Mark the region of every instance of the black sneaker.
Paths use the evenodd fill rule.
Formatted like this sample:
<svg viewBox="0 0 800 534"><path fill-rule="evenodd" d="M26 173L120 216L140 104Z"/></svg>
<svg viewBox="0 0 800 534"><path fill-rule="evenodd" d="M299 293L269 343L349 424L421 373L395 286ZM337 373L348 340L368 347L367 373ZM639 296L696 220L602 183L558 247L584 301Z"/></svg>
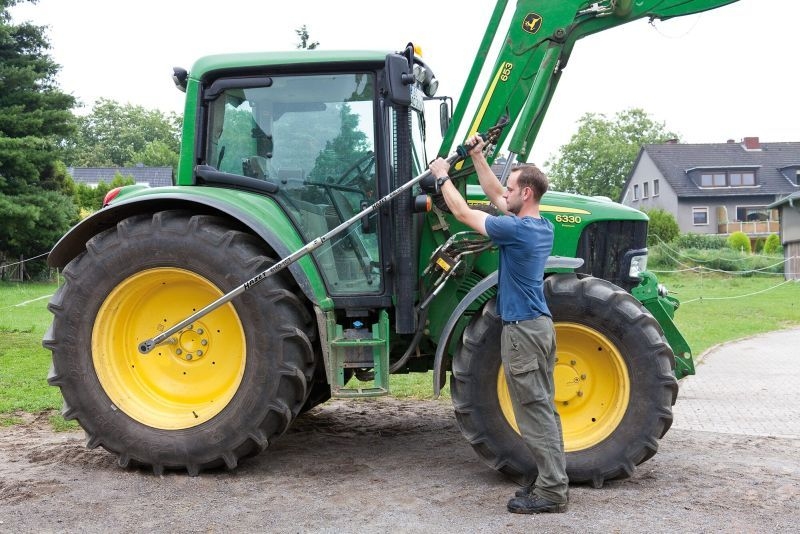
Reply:
<svg viewBox="0 0 800 534"><path fill-rule="evenodd" d="M530 496L516 497L510 500L507 505L508 511L512 513L525 514L550 513L562 513L567 511L567 503L556 503L542 497L535 495Z"/></svg>
<svg viewBox="0 0 800 534"><path fill-rule="evenodd" d="M533 484L529 484L531 485L524 486L515 492L515 497L526 497L530 496L533 490L534 486Z"/></svg>

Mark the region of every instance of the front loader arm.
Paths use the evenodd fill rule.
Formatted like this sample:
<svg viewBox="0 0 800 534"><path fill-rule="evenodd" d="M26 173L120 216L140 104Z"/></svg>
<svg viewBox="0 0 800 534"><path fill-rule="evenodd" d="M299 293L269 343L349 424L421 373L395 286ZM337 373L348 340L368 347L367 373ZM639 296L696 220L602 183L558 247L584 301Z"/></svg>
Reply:
<svg viewBox="0 0 800 534"><path fill-rule="evenodd" d="M496 146L501 146L507 135L512 135L507 148L521 161L527 160L560 77L576 42L583 37L642 18L665 19L702 12L732 3L737 0L606 0L595 2L583 0L518 0L496 61L488 75L488 81L466 135L485 130L490 126L496 124L501 116L507 115L514 128L503 132ZM486 69L489 50L496 39L500 22L507 10L508 0L499 0L495 7L454 113L453 121L445 135L438 154L443 157L450 153L456 144L455 137L465 116L467 107L475 92L478 81Z"/></svg>

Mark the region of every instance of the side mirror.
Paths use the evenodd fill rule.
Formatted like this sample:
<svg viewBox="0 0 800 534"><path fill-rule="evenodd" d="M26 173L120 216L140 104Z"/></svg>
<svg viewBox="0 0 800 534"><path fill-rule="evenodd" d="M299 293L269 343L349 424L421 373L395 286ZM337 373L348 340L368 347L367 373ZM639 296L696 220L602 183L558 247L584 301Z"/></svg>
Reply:
<svg viewBox="0 0 800 534"><path fill-rule="evenodd" d="M439 112L440 128L442 137L444 137L449 127L451 118L450 113L450 109L448 105L447 101L443 100L440 104L439 108Z"/></svg>
<svg viewBox="0 0 800 534"><path fill-rule="evenodd" d="M411 94L411 86L414 82L412 70L406 57L398 54L390 54L386 56L385 71L386 75L385 90L389 99L394 105L401 106L410 106L412 101Z"/></svg>

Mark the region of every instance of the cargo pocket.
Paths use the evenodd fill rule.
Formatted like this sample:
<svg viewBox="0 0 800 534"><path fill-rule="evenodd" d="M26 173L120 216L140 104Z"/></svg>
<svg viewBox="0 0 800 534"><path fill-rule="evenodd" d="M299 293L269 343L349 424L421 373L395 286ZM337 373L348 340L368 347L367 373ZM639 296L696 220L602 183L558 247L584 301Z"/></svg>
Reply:
<svg viewBox="0 0 800 534"><path fill-rule="evenodd" d="M546 391L544 387L537 359L516 350L511 350L508 358L509 379L513 382L513 386L520 403L525 404L536 402L541 402L547 399Z"/></svg>

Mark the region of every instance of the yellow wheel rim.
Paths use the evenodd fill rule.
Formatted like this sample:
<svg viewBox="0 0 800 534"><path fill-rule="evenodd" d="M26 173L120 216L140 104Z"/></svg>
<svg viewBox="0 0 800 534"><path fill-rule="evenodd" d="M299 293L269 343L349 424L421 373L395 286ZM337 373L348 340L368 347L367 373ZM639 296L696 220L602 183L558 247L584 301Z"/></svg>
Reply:
<svg viewBox="0 0 800 534"><path fill-rule="evenodd" d="M555 394L555 404L561 419L566 452L583 450L601 442L613 433L624 416L630 397L630 380L624 360L614 344L606 337L594 329L575 323L557 322L555 326L557 343L557 356L554 372ZM501 366L497 382L498 395L502 412L512 427L519 433L504 372Z"/></svg>
<svg viewBox="0 0 800 534"><path fill-rule="evenodd" d="M103 388L115 407L137 421L150 427L173 430L193 427L212 419L229 403L241 383L246 361L246 347L243 327L233 306L229 303L203 317L145 355L138 353L138 344L180 321L224 294L207 279L189 271L175 268L155 268L142 271L124 280L108 295L98 312L92 332L92 357L95 370Z"/></svg>

